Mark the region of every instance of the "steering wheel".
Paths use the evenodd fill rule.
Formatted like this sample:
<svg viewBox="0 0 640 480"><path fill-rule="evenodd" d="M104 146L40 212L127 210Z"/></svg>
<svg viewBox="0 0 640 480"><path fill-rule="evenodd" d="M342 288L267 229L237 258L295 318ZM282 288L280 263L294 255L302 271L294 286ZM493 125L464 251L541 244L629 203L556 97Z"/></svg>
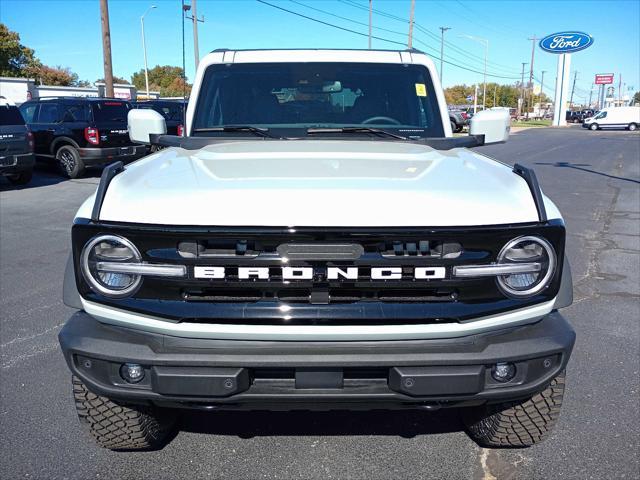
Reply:
<svg viewBox="0 0 640 480"><path fill-rule="evenodd" d="M385 123L389 123L397 125L401 125L401 122L393 118L385 116L375 116L367 119L361 122L362 124L366 124L377 123L381 121Z"/></svg>

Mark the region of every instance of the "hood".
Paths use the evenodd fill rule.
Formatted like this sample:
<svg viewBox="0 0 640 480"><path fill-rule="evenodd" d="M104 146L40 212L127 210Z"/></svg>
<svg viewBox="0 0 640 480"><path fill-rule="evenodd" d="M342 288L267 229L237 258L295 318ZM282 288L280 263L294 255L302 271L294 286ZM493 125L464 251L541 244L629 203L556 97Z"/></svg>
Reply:
<svg viewBox="0 0 640 480"><path fill-rule="evenodd" d="M131 164L111 182L104 200L100 220L147 224L209 226L469 226L533 222L538 221L537 211L527 183L506 165L466 149L439 151L427 146L394 141L320 140L276 141L253 140L221 143L190 151L179 148L166 149Z"/></svg>

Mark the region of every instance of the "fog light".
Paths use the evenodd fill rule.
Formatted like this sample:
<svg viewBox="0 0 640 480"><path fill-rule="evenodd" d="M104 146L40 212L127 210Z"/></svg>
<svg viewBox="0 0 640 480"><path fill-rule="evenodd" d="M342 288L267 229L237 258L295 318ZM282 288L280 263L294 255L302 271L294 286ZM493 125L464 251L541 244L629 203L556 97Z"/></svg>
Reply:
<svg viewBox="0 0 640 480"><path fill-rule="evenodd" d="M492 367L491 374L494 380L502 383L507 382L514 378L516 372L516 368L514 364L510 363L497 363Z"/></svg>
<svg viewBox="0 0 640 480"><path fill-rule="evenodd" d="M120 371L121 376L126 382L131 383L137 383L141 381L144 377L145 373L143 368L140 364L126 363L121 366Z"/></svg>

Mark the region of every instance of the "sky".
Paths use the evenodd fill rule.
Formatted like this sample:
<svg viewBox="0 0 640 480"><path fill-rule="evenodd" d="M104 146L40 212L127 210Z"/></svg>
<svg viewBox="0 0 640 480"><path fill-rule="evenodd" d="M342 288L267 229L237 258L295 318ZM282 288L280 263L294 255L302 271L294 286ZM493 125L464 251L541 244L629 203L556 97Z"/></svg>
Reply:
<svg viewBox="0 0 640 480"><path fill-rule="evenodd" d="M616 90L621 74L624 92L640 90L640 0L567 0L543 1L417 0L415 10L414 47L438 57L440 53L440 27L451 27L445 34L444 59L458 66L444 64L443 81L445 86L482 82L484 65L484 44L470 39L466 35L488 40L488 75L488 80L505 84L512 83L521 77L522 62L526 62L525 82L528 78L532 47L531 36L542 37L559 31L576 30L593 35L594 45L572 55L571 80L577 70L575 94L577 101L588 100L595 73L614 73ZM255 0L197 0L198 16L205 19L198 27L200 56L217 48L299 48L304 47L367 48L368 0L264 0L280 9ZM40 60L49 65L68 67L83 79L93 81L104 76L103 70L99 0L0 0L0 21L19 33L23 44L34 49ZM109 0L114 75L126 78L143 67L140 17L152 4L158 6L145 15L145 28L149 68L159 64L182 66L181 0ZM373 0L373 46L382 49L404 49L407 39L410 0ZM544 52L535 45L534 78L540 81L545 70L544 91L552 96L557 66L557 55ZM195 69L192 23L188 20L185 24L186 69L188 78L193 78ZM308 17L352 31L342 30L298 15Z"/></svg>

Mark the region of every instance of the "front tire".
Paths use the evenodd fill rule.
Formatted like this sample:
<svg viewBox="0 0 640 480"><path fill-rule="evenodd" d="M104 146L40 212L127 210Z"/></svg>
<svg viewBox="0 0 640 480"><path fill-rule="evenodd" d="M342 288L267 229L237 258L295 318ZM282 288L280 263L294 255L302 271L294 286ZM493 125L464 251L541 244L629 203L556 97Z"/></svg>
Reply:
<svg viewBox="0 0 640 480"><path fill-rule="evenodd" d="M84 173L85 167L77 149L69 145L65 145L56 150L56 159L58 162L61 172L66 176L72 179L75 179L79 177Z"/></svg>
<svg viewBox="0 0 640 480"><path fill-rule="evenodd" d="M472 410L465 420L468 435L482 447L528 447L543 441L551 432L559 416L565 388L565 373L563 372L555 378L545 390L524 401L478 407Z"/></svg>
<svg viewBox="0 0 640 480"><path fill-rule="evenodd" d="M175 422L174 418L153 407L143 406L126 405L95 394L89 391L79 378L73 376L72 381L75 404L80 421L100 446L112 450L152 450L163 446Z"/></svg>
<svg viewBox="0 0 640 480"><path fill-rule="evenodd" d="M631 123L630 125L629 123L628 130L631 131L635 131L637 129L637 125L635 123Z"/></svg>
<svg viewBox="0 0 640 480"><path fill-rule="evenodd" d="M589 127L590 130L594 131L598 130L599 127L598 126L596 123L592 123Z"/></svg>

